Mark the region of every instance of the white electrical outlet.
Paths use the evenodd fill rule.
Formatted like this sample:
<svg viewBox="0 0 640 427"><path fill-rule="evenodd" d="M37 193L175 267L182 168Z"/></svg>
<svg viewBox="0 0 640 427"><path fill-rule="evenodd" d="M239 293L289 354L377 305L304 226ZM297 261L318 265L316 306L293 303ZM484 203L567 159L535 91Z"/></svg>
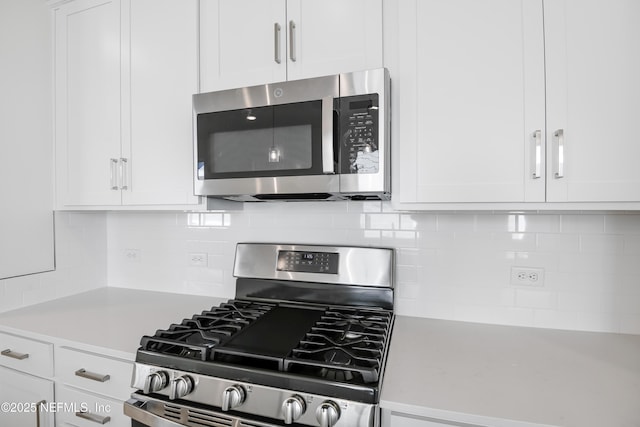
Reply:
<svg viewBox="0 0 640 427"><path fill-rule="evenodd" d="M544 286L544 269L540 268L522 267L517 267L513 266L515 267L511 267L511 279L510 284L518 286L535 286L540 287Z"/></svg>
<svg viewBox="0 0 640 427"><path fill-rule="evenodd" d="M189 266L204 267L208 266L208 255L205 253L189 253L188 258Z"/></svg>
<svg viewBox="0 0 640 427"><path fill-rule="evenodd" d="M141 251L138 249L125 249L124 254L125 258L127 262L135 263L140 262L141 255Z"/></svg>

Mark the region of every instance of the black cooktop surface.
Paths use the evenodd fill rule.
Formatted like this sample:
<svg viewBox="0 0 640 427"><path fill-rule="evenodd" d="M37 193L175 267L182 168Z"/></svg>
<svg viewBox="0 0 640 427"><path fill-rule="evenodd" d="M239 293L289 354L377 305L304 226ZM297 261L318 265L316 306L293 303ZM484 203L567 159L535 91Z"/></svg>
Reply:
<svg viewBox="0 0 640 427"><path fill-rule="evenodd" d="M386 310L356 307L335 307L315 305L263 302L236 299L172 325L167 330L158 330L154 336L143 336L136 358L138 362L241 381L250 381L266 385L322 394L330 392L337 397L348 398L361 401L377 401L378 387L392 324L392 312Z"/></svg>

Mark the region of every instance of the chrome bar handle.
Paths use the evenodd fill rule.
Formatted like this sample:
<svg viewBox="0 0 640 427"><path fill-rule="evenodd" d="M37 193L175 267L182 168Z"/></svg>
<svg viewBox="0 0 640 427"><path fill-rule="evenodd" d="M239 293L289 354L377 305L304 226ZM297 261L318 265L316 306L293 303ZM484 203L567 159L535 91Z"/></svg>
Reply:
<svg viewBox="0 0 640 427"><path fill-rule="evenodd" d="M75 416L95 423L103 425L110 422L112 417L108 416L102 416L88 412L78 411L79 412L75 412Z"/></svg>
<svg viewBox="0 0 640 427"><path fill-rule="evenodd" d="M36 403L36 427L41 427L41 405L45 405L47 403L46 400L42 400Z"/></svg>
<svg viewBox="0 0 640 427"><path fill-rule="evenodd" d="M118 159L114 158L110 158L110 186L111 190L117 190L119 189L117 181L117 171Z"/></svg>
<svg viewBox="0 0 640 427"><path fill-rule="evenodd" d="M280 47L281 41L281 26L278 22L274 23L274 60L277 64L281 64L281 51Z"/></svg>
<svg viewBox="0 0 640 427"><path fill-rule="evenodd" d="M289 50L290 60L293 62L297 61L296 52L295 37L296 25L294 21L290 19L289 24L289 39L290 43Z"/></svg>
<svg viewBox="0 0 640 427"><path fill-rule="evenodd" d="M120 189L123 190L128 190L128 160L125 158L120 158L120 168L121 184Z"/></svg>
<svg viewBox="0 0 640 427"><path fill-rule="evenodd" d="M19 360L23 360L29 358L29 354L27 353L21 353L15 352L10 349L6 349L0 352L0 353L3 357L4 356Z"/></svg>
<svg viewBox="0 0 640 427"><path fill-rule="evenodd" d="M563 178L565 174L565 138L563 129L559 129L554 133L554 137L556 141L557 145L557 152L556 165L555 178L558 179Z"/></svg>
<svg viewBox="0 0 640 427"><path fill-rule="evenodd" d="M334 166L333 116L333 105L334 101L333 97L322 98L322 107L321 105L322 113L322 141L321 145L322 149L322 156L323 174L333 174L336 172Z"/></svg>
<svg viewBox="0 0 640 427"><path fill-rule="evenodd" d="M107 375L103 375L86 371L84 368L82 368L76 371L75 370L75 375L80 377L99 382L105 382L109 380L110 380L110 375L106 374Z"/></svg>
<svg viewBox="0 0 640 427"><path fill-rule="evenodd" d="M537 179L541 178L542 152L542 130L537 130L533 133L534 147L533 145L534 152L532 158L532 178Z"/></svg>

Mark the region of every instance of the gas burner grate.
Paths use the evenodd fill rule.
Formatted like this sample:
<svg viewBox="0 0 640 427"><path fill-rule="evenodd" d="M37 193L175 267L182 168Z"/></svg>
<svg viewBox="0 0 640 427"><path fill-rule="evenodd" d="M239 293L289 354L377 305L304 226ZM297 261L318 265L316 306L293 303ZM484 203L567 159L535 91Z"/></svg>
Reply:
<svg viewBox="0 0 640 427"><path fill-rule="evenodd" d="M194 316L190 319L185 319L179 324L172 324L167 330L157 330L154 336L143 336L141 340L141 348L146 351L205 361L210 359L212 349L219 345L275 307L274 304L237 300L232 300Z"/></svg>
<svg viewBox="0 0 640 427"><path fill-rule="evenodd" d="M367 310L342 308L327 310L321 318L311 329L293 350L290 355L285 361L285 371L315 376L325 379L353 383L373 383L379 381L380 369L391 319L391 313Z"/></svg>

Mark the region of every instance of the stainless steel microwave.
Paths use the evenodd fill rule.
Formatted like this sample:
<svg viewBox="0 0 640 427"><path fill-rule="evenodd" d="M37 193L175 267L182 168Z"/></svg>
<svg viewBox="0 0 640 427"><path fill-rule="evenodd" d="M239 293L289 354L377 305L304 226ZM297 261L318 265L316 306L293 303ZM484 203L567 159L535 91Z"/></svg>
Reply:
<svg viewBox="0 0 640 427"><path fill-rule="evenodd" d="M390 78L387 70L383 68L357 72L193 95L194 125L194 186L196 195L209 196L241 201L313 200L386 200L390 198Z"/></svg>

